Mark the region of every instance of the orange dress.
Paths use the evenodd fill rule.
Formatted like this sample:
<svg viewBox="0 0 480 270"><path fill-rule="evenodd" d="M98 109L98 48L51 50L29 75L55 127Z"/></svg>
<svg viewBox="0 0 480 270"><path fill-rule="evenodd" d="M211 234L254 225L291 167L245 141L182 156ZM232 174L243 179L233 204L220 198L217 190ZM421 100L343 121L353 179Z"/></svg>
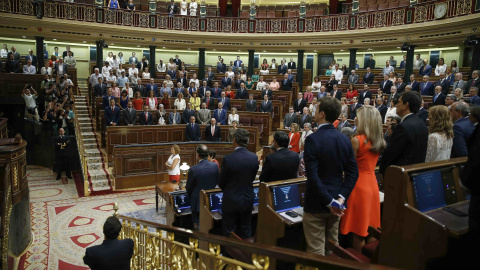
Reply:
<svg viewBox="0 0 480 270"><path fill-rule="evenodd" d="M345 235L352 232L362 237L366 237L368 234L367 230L370 225L376 228L380 227L380 203L379 190L375 174L375 167L379 157L379 153L375 153L369 150L371 146L371 142L370 141L365 145L366 135L359 135L355 137L360 141L360 146L358 151L356 160L358 166L359 176L354 188L346 203L347 208L344 215L341 220L340 228L340 232Z"/></svg>

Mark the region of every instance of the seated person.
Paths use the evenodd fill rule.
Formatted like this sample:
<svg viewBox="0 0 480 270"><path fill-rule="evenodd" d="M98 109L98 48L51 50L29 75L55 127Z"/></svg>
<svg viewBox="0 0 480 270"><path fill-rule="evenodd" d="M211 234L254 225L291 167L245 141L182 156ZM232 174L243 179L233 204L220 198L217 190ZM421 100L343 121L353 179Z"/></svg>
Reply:
<svg viewBox="0 0 480 270"><path fill-rule="evenodd" d="M110 217L108 217L103 227L103 231L105 239L101 245L99 245L87 248L85 255L83 258L84 263L94 270L97 269L130 269L130 262L133 255L134 247L134 243L132 239L117 240L122 228L121 222L114 216Z"/></svg>

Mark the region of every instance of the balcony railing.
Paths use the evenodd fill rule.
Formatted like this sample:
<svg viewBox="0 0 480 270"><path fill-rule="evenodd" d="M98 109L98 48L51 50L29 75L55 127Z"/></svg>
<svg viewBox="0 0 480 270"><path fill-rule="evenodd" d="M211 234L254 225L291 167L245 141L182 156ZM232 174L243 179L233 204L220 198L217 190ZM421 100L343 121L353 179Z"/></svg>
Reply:
<svg viewBox="0 0 480 270"><path fill-rule="evenodd" d="M353 14L345 14L318 16L301 18L297 17L284 18L259 18L252 20L244 18L210 17L204 18L178 15L172 16L166 14L137 11L130 11L123 9L112 10L91 5L55 1L41 2L43 6L43 18L63 19L91 23L101 23L113 25L138 27L165 30L228 33L288 33L323 32L381 28L383 27L405 25L426 22L435 20L434 11L437 4L446 2L447 12L443 18L451 18L480 12L480 5L476 5L476 0L446 0L422 3L411 6ZM36 16L37 11L31 0L0 0L0 12Z"/></svg>

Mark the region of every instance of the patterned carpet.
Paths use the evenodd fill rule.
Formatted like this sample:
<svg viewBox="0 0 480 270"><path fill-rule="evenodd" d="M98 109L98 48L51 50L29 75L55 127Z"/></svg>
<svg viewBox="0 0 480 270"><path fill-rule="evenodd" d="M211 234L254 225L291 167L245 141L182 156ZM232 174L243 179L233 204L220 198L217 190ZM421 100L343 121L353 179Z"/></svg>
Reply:
<svg viewBox="0 0 480 270"><path fill-rule="evenodd" d="M116 201L119 206L119 213L164 224L166 221L164 209L159 209L159 213L155 213L155 193L154 189L119 193L101 196L79 197L73 179L64 184L55 180L55 174L49 169L37 166L28 166L27 171L30 193L32 230L34 234L34 241L31 247L20 260L19 269L57 269L62 270L89 269L82 261L87 247L103 243L102 227L106 218L113 214L113 205Z"/></svg>

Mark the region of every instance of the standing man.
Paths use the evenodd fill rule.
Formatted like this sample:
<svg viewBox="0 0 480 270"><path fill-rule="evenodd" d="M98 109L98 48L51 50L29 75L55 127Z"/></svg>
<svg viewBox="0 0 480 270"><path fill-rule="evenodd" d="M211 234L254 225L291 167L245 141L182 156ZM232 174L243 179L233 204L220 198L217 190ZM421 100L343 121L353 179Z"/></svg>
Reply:
<svg viewBox="0 0 480 270"><path fill-rule="evenodd" d="M195 117L195 110L191 109L191 103L189 102L187 102L187 106L183 112L182 117L183 123L188 124L190 122L191 118L191 116Z"/></svg>
<svg viewBox="0 0 480 270"><path fill-rule="evenodd" d="M459 88L463 91L462 92L464 95L468 93L467 91L466 93L467 86L467 82L462 80L463 75L461 75L463 74L459 72L454 75L455 80L453 84L453 91Z"/></svg>
<svg viewBox="0 0 480 270"><path fill-rule="evenodd" d="M390 72L394 72L394 68L390 65L390 61L386 61L386 65L383 69L383 73L384 77L386 75L388 76Z"/></svg>
<svg viewBox="0 0 480 270"><path fill-rule="evenodd" d="M435 94L434 94L432 99L433 103L433 106L440 105L445 105L446 96L442 93L442 87L440 86L436 86L435 89Z"/></svg>
<svg viewBox="0 0 480 270"><path fill-rule="evenodd" d="M305 99L303 99L303 97L302 93L298 93L297 98L295 101L293 106L295 113L299 114L303 113L303 108L307 106L307 103Z"/></svg>
<svg viewBox="0 0 480 270"><path fill-rule="evenodd" d="M307 251L325 256L325 241L330 240L338 244L338 232L339 222L345 208L345 203L354 187L358 176L358 170L351 142L348 137L336 130L332 123L337 119L341 111L341 103L336 99L328 97L321 99L315 115L315 120L318 124L318 130L306 138L304 156L307 180L306 185L303 221L303 227L308 247Z"/></svg>
<svg viewBox="0 0 480 270"><path fill-rule="evenodd" d="M253 99L254 95L253 94L249 94L249 98L246 102L246 111L251 112L256 112L256 108L257 108L256 104L256 100Z"/></svg>
<svg viewBox="0 0 480 270"><path fill-rule="evenodd" d="M471 87L480 87L480 78L479 80L480 71L478 70L474 70L472 73L472 79L469 80L466 87L466 93L468 94Z"/></svg>
<svg viewBox="0 0 480 270"><path fill-rule="evenodd" d="M410 85L412 89L412 91L419 92L420 92L420 83L416 81L415 80L415 75L411 74L413 75L410 75L410 81L407 85L407 86Z"/></svg>
<svg viewBox="0 0 480 270"><path fill-rule="evenodd" d="M273 107L272 100L271 102L268 98L268 95L264 95L264 100L261 104L260 108L260 112L269 113L271 113L273 111Z"/></svg>
<svg viewBox="0 0 480 270"><path fill-rule="evenodd" d="M239 99L245 99L245 101L248 97L248 91L245 87L245 83L242 81L240 85L240 87L237 91L237 93L236 98Z"/></svg>
<svg viewBox="0 0 480 270"><path fill-rule="evenodd" d="M285 115L284 120L284 129L290 129L291 124L296 123L298 124L298 117L296 113L295 112L293 107L290 107L289 110L289 112Z"/></svg>
<svg viewBox="0 0 480 270"><path fill-rule="evenodd" d="M240 60L240 56L237 56L237 60L234 61L234 65L236 68L240 68L242 63L242 60Z"/></svg>
<svg viewBox="0 0 480 270"><path fill-rule="evenodd" d="M200 124L206 124L210 122L211 116L211 110L207 108L207 106L205 102L203 102L199 111L198 109L197 115L197 119Z"/></svg>
<svg viewBox="0 0 480 270"><path fill-rule="evenodd" d="M117 126L119 125L120 117L120 108L115 106L115 99L113 98L114 99L110 99L110 106L105 108L105 120L106 126ZM111 90L112 89L109 89L109 93Z"/></svg>
<svg viewBox="0 0 480 270"><path fill-rule="evenodd" d="M226 125L227 116L227 112L224 108L223 110L223 104L224 103L220 102L218 104L218 109L215 109L213 116L213 120L214 119L221 125ZM222 93L223 95L225 94L223 93Z"/></svg>
<svg viewBox="0 0 480 270"><path fill-rule="evenodd" d="M206 141L221 141L221 133L220 128L217 124L216 126L216 120L215 118L211 118L210 121L210 125L207 126L205 130L205 137Z"/></svg>
<svg viewBox="0 0 480 270"><path fill-rule="evenodd" d="M373 54L372 56L370 53L369 58L365 63L364 69L365 68L375 69L375 64L376 64L374 59L373 58Z"/></svg>
<svg viewBox="0 0 480 270"><path fill-rule="evenodd" d="M426 124L416 115L421 105L422 100L419 94L414 92L403 92L396 105L396 114L402 118L402 120L395 128L389 140L389 143L380 161L380 172L384 175L388 166L395 165L402 166L420 163L424 163L426 157L428 137L429 132Z"/></svg>
<svg viewBox="0 0 480 270"><path fill-rule="evenodd" d="M178 10L177 4L176 6L174 0L171 0L171 4L169 5L168 10L170 15L174 15L177 14Z"/></svg>
<svg viewBox="0 0 480 270"><path fill-rule="evenodd" d="M372 73L370 68L367 68L367 72L364 74L363 79L363 83L366 84L372 84L374 80L374 74Z"/></svg>
<svg viewBox="0 0 480 270"><path fill-rule="evenodd" d="M152 125L153 121L152 113L148 112L148 105L144 104L143 107L143 113L142 111L139 115L139 119L140 125Z"/></svg>
<svg viewBox="0 0 480 270"><path fill-rule="evenodd" d="M379 97L376 100L376 106L375 106L380 113L382 119L382 123L384 122L386 113L388 109L387 106L384 105L384 101L383 98Z"/></svg>
<svg viewBox="0 0 480 270"><path fill-rule="evenodd" d="M186 187L187 194L190 200L191 210L192 214L192 218L195 230L198 230L199 224L199 212L200 204L199 202L200 194L199 194L201 190L205 190L214 189L217 184L217 180L219 175L219 169L217 164L213 162L208 162L209 151L206 145L201 144L196 147L196 158L200 161L196 165L191 167L188 172L188 177Z"/></svg>
<svg viewBox="0 0 480 270"><path fill-rule="evenodd" d="M137 66L136 65L138 62L138 58L136 57L136 53L134 52L132 52L132 55L129 59L129 64L135 64L133 65ZM134 74L131 74L129 73L130 76ZM132 69L134 66L132 65ZM138 73L138 70L137 71Z"/></svg>
<svg viewBox="0 0 480 270"><path fill-rule="evenodd" d="M289 80L288 75L287 73L286 75L285 73L284 78L281 82L281 90L286 91L290 91L292 87L292 82Z"/></svg>
<svg viewBox="0 0 480 270"><path fill-rule="evenodd" d="M249 141L249 132L244 129L240 128L234 133L233 146L236 151L224 157L222 162L220 175L218 179L218 184L223 192L222 217L222 230L224 236L229 236L231 232L235 232L242 240L251 236L251 221L254 198L253 187L253 183L259 168L257 155L248 151L246 147Z"/></svg>
<svg viewBox="0 0 480 270"><path fill-rule="evenodd" d="M136 121L136 111L133 107L132 101L130 99L127 104L127 110L126 108L123 112L123 118L125 125L130 126L131 126L135 125Z"/></svg>
<svg viewBox="0 0 480 270"><path fill-rule="evenodd" d="M413 68L415 69L419 69L423 67L424 65L423 59L420 58L420 54L417 54L416 57L416 59L415 59Z"/></svg>
<svg viewBox="0 0 480 270"><path fill-rule="evenodd" d="M366 98L370 98L368 99L372 100L372 94L369 90L369 86L366 84L364 84L364 90L363 92L359 94L359 96L358 100L361 105L363 105Z"/></svg>
<svg viewBox="0 0 480 270"><path fill-rule="evenodd" d="M201 141L201 134L200 130L199 125L195 123L195 116L191 115L193 116L190 116L190 124L189 122L186 126L186 140L189 141Z"/></svg>
<svg viewBox="0 0 480 270"><path fill-rule="evenodd" d="M57 176L56 180L60 180L62 171L65 171L66 175L67 178L72 179L72 178L69 167L69 159L67 153L67 149L70 144L70 143L69 139L65 136L65 132L63 128L60 128L58 131L59 135L60 136L56 137L54 141L55 145L56 160L57 170Z"/></svg>
<svg viewBox="0 0 480 270"><path fill-rule="evenodd" d="M211 89L212 85L212 82L215 78L215 74L209 66L207 73L207 78L206 76L207 80L206 78L207 82L207 84Z"/></svg>
<svg viewBox="0 0 480 270"><path fill-rule="evenodd" d="M300 115L299 124L300 128L303 129L305 125L305 124L309 123L311 124L313 120L312 116L310 114L310 109L309 111L308 107L304 107L303 109L303 113L304 114Z"/></svg>
<svg viewBox="0 0 480 270"><path fill-rule="evenodd" d="M293 58L290 58L290 61L287 66L289 70L290 69L296 69L296 64L293 60Z"/></svg>
<svg viewBox="0 0 480 270"><path fill-rule="evenodd" d="M94 95L97 97L102 97L107 94L107 89L105 84L103 84L103 77L99 76L101 77L98 77L98 81L96 85L94 87ZM94 76L94 74L91 75ZM98 70L97 68L96 70Z"/></svg>
<svg viewBox="0 0 480 270"><path fill-rule="evenodd" d="M453 129L454 133L453 144L451 154L451 158L463 157L468 155L467 143L474 132L475 126L469 119L469 105L462 101L453 103L450 107L451 118L453 123Z"/></svg>
<svg viewBox="0 0 480 270"><path fill-rule="evenodd" d="M300 161L299 155L295 152L288 149L289 139L288 135L282 131L277 131L273 136L273 141L270 147L275 152L265 157L265 162L262 168L262 171L259 180L262 182L269 182L290 179L296 178L299 167Z"/></svg>

